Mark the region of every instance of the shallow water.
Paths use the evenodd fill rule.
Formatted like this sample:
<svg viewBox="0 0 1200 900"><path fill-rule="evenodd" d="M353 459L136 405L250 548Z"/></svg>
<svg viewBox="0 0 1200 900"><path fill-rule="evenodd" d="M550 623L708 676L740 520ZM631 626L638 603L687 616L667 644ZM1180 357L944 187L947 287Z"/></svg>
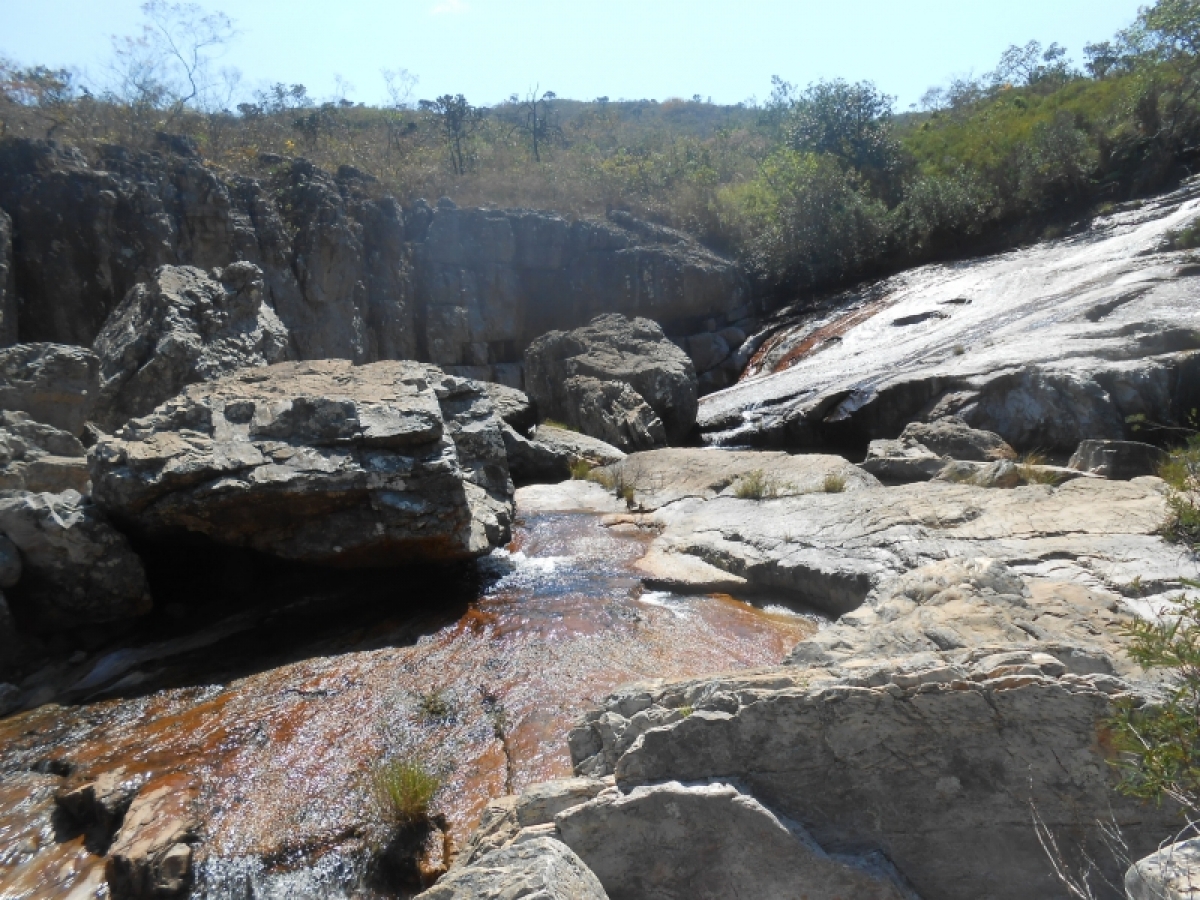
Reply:
<svg viewBox="0 0 1200 900"><path fill-rule="evenodd" d="M459 842L470 832L488 799L542 780L571 774L565 736L575 717L622 682L651 677L682 677L778 662L797 641L817 628L816 618L779 607L759 608L726 596L688 597L643 590L630 565L644 553L647 537L604 529L592 513L525 515L510 546L482 561L468 586L447 572L445 585L395 576L394 594L406 603L373 603L365 612L346 602L343 613L270 617L175 659L141 665L123 677L127 692L140 686L140 694L67 706L49 705L0 721L0 898L104 896L101 859L53 815L53 795L68 768L77 781L117 768L196 796L199 815L195 897L369 896L377 893L364 883L365 861L384 836L370 782L371 768L389 755L420 758L444 777L436 802ZM283 631L293 636L284 653L278 644ZM132 657L127 653L101 661L108 666Z"/></svg>

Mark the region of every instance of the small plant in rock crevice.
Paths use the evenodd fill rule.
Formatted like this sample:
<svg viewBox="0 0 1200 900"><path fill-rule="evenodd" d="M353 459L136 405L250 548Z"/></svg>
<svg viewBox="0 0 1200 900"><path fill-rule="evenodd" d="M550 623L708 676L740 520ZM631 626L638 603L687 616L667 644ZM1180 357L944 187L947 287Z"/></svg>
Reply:
<svg viewBox="0 0 1200 900"><path fill-rule="evenodd" d="M455 717L456 711L452 697L443 690L435 688L418 696L417 703L417 710L418 716L424 723L438 723L450 721Z"/></svg>
<svg viewBox="0 0 1200 900"><path fill-rule="evenodd" d="M572 480L587 480L594 467L585 459L580 458L572 460L569 466L569 472Z"/></svg>
<svg viewBox="0 0 1200 900"><path fill-rule="evenodd" d="M371 787L381 818L392 826L402 828L418 825L429 821L431 804L442 786L442 780L425 760L417 756L407 755L382 761L371 771Z"/></svg>
<svg viewBox="0 0 1200 900"><path fill-rule="evenodd" d="M847 486L847 482L845 476L835 473L831 473L825 476L822 485L822 491L825 493L839 493L844 492Z"/></svg>
<svg viewBox="0 0 1200 900"><path fill-rule="evenodd" d="M762 469L755 469L741 476L735 489L735 496L741 499L761 500L765 497L771 498L777 496L777 488L773 479L766 475Z"/></svg>
<svg viewBox="0 0 1200 900"><path fill-rule="evenodd" d="M1046 466L1048 462L1047 456L1043 452L1035 450L1026 453L1020 458L1017 464L1018 473L1023 483L1028 484L1040 484L1053 485L1057 484L1062 480L1062 476L1056 473L1044 471L1041 467Z"/></svg>

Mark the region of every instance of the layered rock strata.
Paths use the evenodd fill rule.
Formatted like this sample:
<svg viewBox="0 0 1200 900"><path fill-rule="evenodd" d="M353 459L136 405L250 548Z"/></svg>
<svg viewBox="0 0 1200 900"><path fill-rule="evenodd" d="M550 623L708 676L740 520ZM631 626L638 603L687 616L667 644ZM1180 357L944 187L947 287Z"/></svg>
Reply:
<svg viewBox="0 0 1200 900"><path fill-rule="evenodd" d="M117 435L102 439L90 452L95 499L113 517L154 539L199 534L221 543L252 548L286 558L341 565L388 565L411 561L454 560L480 555L508 539L513 504L500 423L483 387L422 364L395 362L356 366L345 360L279 364L192 386L145 417L131 421Z"/></svg>
<svg viewBox="0 0 1200 900"><path fill-rule="evenodd" d="M50 425L77 437L81 435L97 401L100 384L98 357L88 349L60 344L26 343L0 349L0 410L25 412L35 421Z"/></svg>

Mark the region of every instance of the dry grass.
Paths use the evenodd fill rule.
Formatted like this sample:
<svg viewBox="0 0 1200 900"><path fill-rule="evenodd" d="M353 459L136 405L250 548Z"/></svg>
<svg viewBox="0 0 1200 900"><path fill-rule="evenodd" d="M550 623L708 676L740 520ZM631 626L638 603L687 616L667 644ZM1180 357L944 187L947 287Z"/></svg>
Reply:
<svg viewBox="0 0 1200 900"><path fill-rule="evenodd" d="M839 493L844 492L847 486L847 481L844 475L832 473L825 476L822 486L823 493Z"/></svg>
<svg viewBox="0 0 1200 900"><path fill-rule="evenodd" d="M1040 484L1055 485L1062 481L1062 476L1057 473L1045 471L1037 467L1048 466L1048 460L1044 452L1033 450L1021 456L1017 464L1018 472L1024 484Z"/></svg>
<svg viewBox="0 0 1200 900"><path fill-rule="evenodd" d="M587 480L593 469L593 465L584 459L575 459L569 465L570 476L572 480Z"/></svg>

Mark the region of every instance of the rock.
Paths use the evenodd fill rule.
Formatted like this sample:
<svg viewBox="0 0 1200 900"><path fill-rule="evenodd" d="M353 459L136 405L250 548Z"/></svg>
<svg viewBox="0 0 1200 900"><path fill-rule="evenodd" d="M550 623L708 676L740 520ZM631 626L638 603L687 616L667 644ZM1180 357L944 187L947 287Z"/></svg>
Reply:
<svg viewBox="0 0 1200 900"><path fill-rule="evenodd" d="M1191 839L1171 844L1136 862L1125 874L1124 885L1128 900L1196 900L1200 895L1200 839Z"/></svg>
<svg viewBox="0 0 1200 900"><path fill-rule="evenodd" d="M630 319L615 314L597 317L588 325L570 332L550 332L535 340L525 352L526 388L538 406L540 415L569 421L574 412L570 395L566 389L568 379L577 376L626 384L644 400L662 422L668 440L675 442L685 439L693 427L696 405L696 374L690 359L677 347L666 339L661 327L646 319Z"/></svg>
<svg viewBox="0 0 1200 900"><path fill-rule="evenodd" d="M143 776L131 775L121 768L99 774L95 779L83 783L66 786L56 795L55 799L60 808L81 828L88 834L89 843L104 850L113 839L137 793L147 779Z"/></svg>
<svg viewBox="0 0 1200 900"><path fill-rule="evenodd" d="M151 601L142 564L124 536L110 525L100 511L77 492L69 490L59 494L12 491L0 492L0 532L19 549L24 568L19 583L7 593L23 628L38 631L71 628L131 618L149 612Z"/></svg>
<svg viewBox="0 0 1200 900"><path fill-rule="evenodd" d="M52 426L35 422L24 412L0 411L0 490L18 490L57 493L70 489L87 494L90 477L84 447L76 437Z"/></svg>
<svg viewBox="0 0 1200 900"><path fill-rule="evenodd" d="M864 461L858 465L863 471L888 484L905 484L929 480L938 475L947 464L947 459L933 452L926 446L911 439L902 438L897 440L879 439L871 441Z"/></svg>
<svg viewBox="0 0 1200 900"><path fill-rule="evenodd" d="M1016 459L1016 453L1000 436L992 432L971 427L957 417L945 417L929 423L913 422L906 425L901 435L901 441L911 441L924 446L937 455L957 460L989 462L1002 459Z"/></svg>
<svg viewBox="0 0 1200 900"><path fill-rule="evenodd" d="M0 348L8 346L18 341L18 306L15 288L12 240L12 223L10 217L0 208Z"/></svg>
<svg viewBox="0 0 1200 900"><path fill-rule="evenodd" d="M652 590L662 590L686 594L690 593L707 594L715 593L738 594L747 594L750 584L747 579L726 572L692 555L675 553L657 547L653 547L633 565L642 577L643 585Z"/></svg>
<svg viewBox="0 0 1200 900"><path fill-rule="evenodd" d="M624 460L601 469L597 474L633 487L633 504L643 511L652 511L685 498L704 498L743 496L765 499L827 491L827 487L850 491L879 486L879 481L838 456L813 454L791 455L783 452L761 451L739 451L691 448L668 448L632 454Z"/></svg>
<svg viewBox="0 0 1200 900"><path fill-rule="evenodd" d="M16 685L8 683L0 683L0 717L5 716L17 709L19 705L20 690Z"/></svg>
<svg viewBox="0 0 1200 900"><path fill-rule="evenodd" d="M693 362L696 372L701 374L718 367L727 359L731 352L731 348L722 335L711 333L702 333L687 337L685 349Z"/></svg>
<svg viewBox="0 0 1200 900"><path fill-rule="evenodd" d="M485 382L484 387L501 420L523 435L527 435L537 424L538 417L535 405L524 392L512 387L492 382Z"/></svg>
<svg viewBox="0 0 1200 900"><path fill-rule="evenodd" d="M518 488L515 494L516 508L521 512L569 512L624 513L628 510L625 502L615 497L613 492L592 481L580 480L570 480L555 484L539 484Z"/></svg>
<svg viewBox="0 0 1200 900"><path fill-rule="evenodd" d="M572 468L581 465L593 468L611 463L625 457L620 450L600 440L544 424L536 429L537 438L527 438L505 424L503 435L510 473L515 484L521 486L537 483L557 483L572 477Z"/></svg>
<svg viewBox="0 0 1200 900"><path fill-rule="evenodd" d="M563 384L561 393L566 405L560 409L565 413L566 423L584 433L628 452L649 449L667 444L666 432L660 419L642 397L627 384L619 381L602 381L592 377L569 377Z"/></svg>
<svg viewBox="0 0 1200 900"><path fill-rule="evenodd" d="M446 376L434 367L403 361L356 366L342 359L304 363L283 363L194 385L144 418L131 421L115 436L101 440L90 452L96 502L118 519L160 540L198 533L222 544L249 547L281 557L347 566L393 565L409 561L456 560L480 555L508 541L512 496L500 424L481 384Z"/></svg>
<svg viewBox="0 0 1200 900"><path fill-rule="evenodd" d="M759 501L724 497L680 500L654 511L647 524L661 531L653 546L665 552L689 554L749 582L755 589L779 592L839 615L859 607L871 590L892 577L930 562L956 557L998 559L1023 576L1067 580L1115 594L1139 583L1147 601L1166 600L1184 578L1196 578L1200 570L1157 535L1167 510L1164 483L1151 477L1122 483L1082 477L1058 487L1033 485L1000 491L944 482L810 494Z"/></svg>
<svg viewBox="0 0 1200 900"><path fill-rule="evenodd" d="M1167 234L1194 218L1194 185L1093 222L1083 234L951 265L931 264L850 290L824 303L805 302L780 313L740 383L701 399L697 421L707 443L817 449L896 436L907 422L955 414L972 427L992 431L1017 450L1072 451L1081 440L1127 440L1134 437L1131 415L1164 425L1186 426L1190 409L1200 407L1200 334L1191 314L1196 272L1187 252L1158 252Z"/></svg>
<svg viewBox="0 0 1200 900"><path fill-rule="evenodd" d="M16 672L25 654L25 642L18 629L9 607L3 591L0 591L0 676L7 676ZM21 691L15 685L0 684L0 717L18 707Z"/></svg>
<svg viewBox="0 0 1200 900"><path fill-rule="evenodd" d="M81 347L42 343L23 343L0 350L0 410L26 412L33 420L47 424L76 436L80 435L96 401L99 389L99 359L89 350Z"/></svg>
<svg viewBox="0 0 1200 900"><path fill-rule="evenodd" d="M509 845L524 829L553 823L558 813L586 802L611 786L611 779L567 778L533 785L517 796L507 796L490 801L482 814L480 822L454 861L452 868L460 868L474 863L484 856Z"/></svg>
<svg viewBox="0 0 1200 900"><path fill-rule="evenodd" d="M527 897L538 900L607 900L608 896L595 876L568 847L556 840L546 837L537 837L486 855L469 866L455 869L441 879L436 886L419 895L420 900L506 900L510 898Z"/></svg>
<svg viewBox="0 0 1200 900"><path fill-rule="evenodd" d="M195 802L194 792L177 778L152 784L141 789L129 808L109 852L106 865L106 876L113 900L146 900L184 895L191 884L192 849L189 842L196 839L197 823L193 807Z"/></svg>
<svg viewBox="0 0 1200 900"><path fill-rule="evenodd" d="M557 452L567 454L572 462L582 461L594 467L609 465L625 458L626 454L619 449L599 439L577 432L544 423L538 425L533 434L533 439Z"/></svg>
<svg viewBox="0 0 1200 900"><path fill-rule="evenodd" d="M1168 455L1159 448L1148 444L1130 441L1107 441L1089 440L1081 442L1068 463L1070 468L1116 480L1128 480L1139 476L1157 475L1160 467Z"/></svg>
<svg viewBox="0 0 1200 900"><path fill-rule="evenodd" d="M1123 630L1134 621L1113 594L1095 591L1067 582L1039 579L1027 582L998 559L951 559L923 566L884 583L869 595L863 605L801 643L786 658L795 665L848 666L867 660L885 660L923 653L971 648L993 644L1039 641L1049 645L1075 645L1100 661L1098 670L1111 675L1113 663L1123 674L1134 674L1137 668L1124 654Z"/></svg>
<svg viewBox="0 0 1200 900"><path fill-rule="evenodd" d="M1087 853L1110 883L1124 874L1104 848L1103 823L1117 822L1134 853L1147 852L1177 819L1173 809L1145 805L1114 790L1119 777L1096 736L1122 697L1141 704L1160 696L1151 689L1091 670L1072 671L1075 654L1066 646L1009 665L1011 644L866 662L851 669L784 667L676 683L632 685L611 696L588 717L570 743L577 771L614 775L622 795L608 802L616 805L658 791L669 782L737 781L776 816L800 823L818 847L874 851L891 863L917 896L1002 899L1066 897L1031 824L1031 800L1044 823L1071 855ZM665 808L647 812L643 843L665 842L683 816ZM559 832L608 887L606 866L574 840L569 821L588 806L559 816ZM621 752L622 732L653 711L677 715L642 733ZM706 859L691 843L690 867L662 871L663 880L683 879ZM647 877L648 869L631 841L626 877ZM726 816L698 816L707 828L720 827L735 814L732 795ZM580 755L601 746L603 733L613 733L610 749L582 759ZM742 852L756 852L760 839L736 842ZM620 848L633 826L612 829ZM773 864L754 866L760 878L771 878ZM612 845L601 848L602 860L619 860Z"/></svg>
<svg viewBox="0 0 1200 900"><path fill-rule="evenodd" d="M685 787L677 782L637 788L624 795L611 792L561 813L555 821L562 839L593 871L612 898L654 897L669 900L714 900L738 896L777 897L805 896L817 900L851 897L867 900L907 900L908 894L889 881L844 858L833 859L798 826L786 824L753 798L725 784Z"/></svg>
<svg viewBox="0 0 1200 900"><path fill-rule="evenodd" d="M215 378L243 368L268 365L289 358L288 333L271 308L263 303L262 271L251 263L237 262L209 274L192 267L162 266L149 282L134 286L110 316L92 346L100 359L101 388L94 419L109 432L134 417L145 415L192 383Z"/></svg>
<svg viewBox="0 0 1200 900"><path fill-rule="evenodd" d="M17 584L20 578L22 570L22 565L19 552L16 546L4 536L0 534L0 589L10 588Z"/></svg>

